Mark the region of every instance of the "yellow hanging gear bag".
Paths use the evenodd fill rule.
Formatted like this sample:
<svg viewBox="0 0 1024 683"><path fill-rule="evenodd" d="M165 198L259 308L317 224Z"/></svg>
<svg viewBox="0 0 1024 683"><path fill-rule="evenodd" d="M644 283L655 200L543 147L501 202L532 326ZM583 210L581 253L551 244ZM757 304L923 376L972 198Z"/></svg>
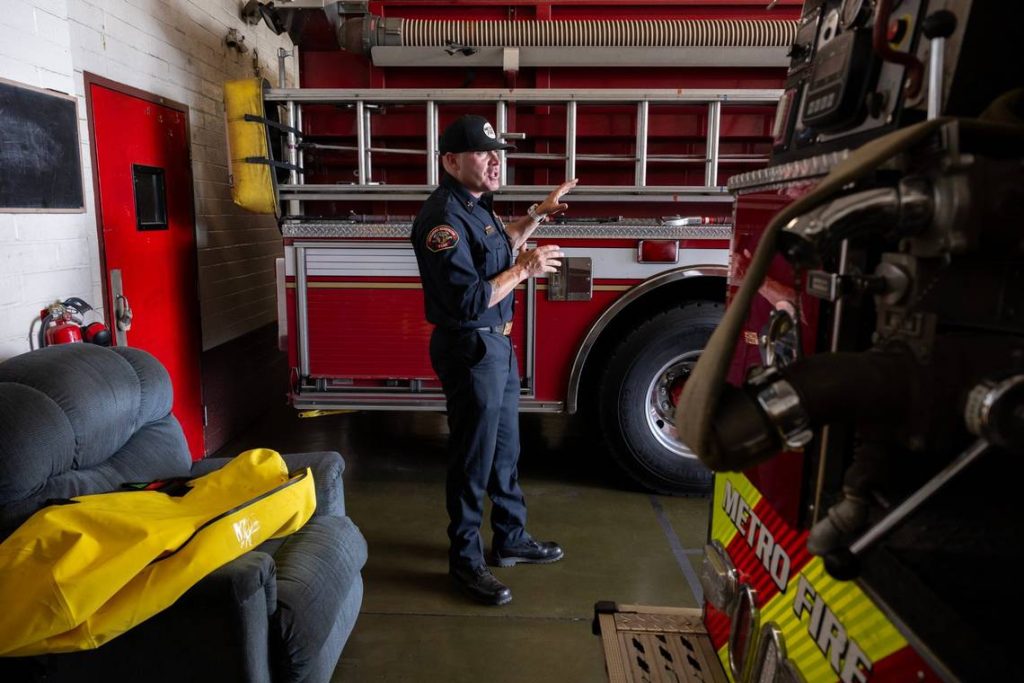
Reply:
<svg viewBox="0 0 1024 683"><path fill-rule="evenodd" d="M129 491L83 496L39 510L0 545L0 655L18 656L96 648L171 605L204 576L266 540L291 534L303 526L315 510L314 482L310 469L291 477L279 453L266 449L254 449L240 454L221 469L187 483L184 495L177 496L153 490Z"/></svg>
<svg viewBox="0 0 1024 683"><path fill-rule="evenodd" d="M276 169L280 167L287 168L291 167L282 161L273 159L268 126L287 131L288 127L267 118L262 95L267 84L261 78L227 81L224 86L225 109L230 169L230 180L233 201L239 206L255 213L276 215L278 211Z"/></svg>

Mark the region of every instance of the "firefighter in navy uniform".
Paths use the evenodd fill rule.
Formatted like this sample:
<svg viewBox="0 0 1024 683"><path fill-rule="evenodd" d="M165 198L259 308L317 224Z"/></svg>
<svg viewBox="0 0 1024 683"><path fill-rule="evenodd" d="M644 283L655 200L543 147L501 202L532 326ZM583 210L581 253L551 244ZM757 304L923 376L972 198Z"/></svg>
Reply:
<svg viewBox="0 0 1024 683"><path fill-rule="evenodd" d="M439 149L445 174L415 219L411 237L421 274L427 320L435 326L430 343L430 357L446 396L450 437L446 497L449 520L449 572L457 586L478 601L496 605L509 603L512 592L487 569L481 535L485 492L491 499L492 562L506 567L521 563L549 563L562 559L563 551L557 543L535 541L526 531L526 504L518 482L519 433L518 412L520 381L516 356L510 339L515 287L529 278L556 271L562 252L554 244L527 251L524 245L541 220L569 208L560 198L577 184L575 179L562 184L540 203L530 207L529 215L506 226L493 214L490 193L499 188L499 150L514 148L500 140L484 117L466 115L449 125L441 135Z"/></svg>

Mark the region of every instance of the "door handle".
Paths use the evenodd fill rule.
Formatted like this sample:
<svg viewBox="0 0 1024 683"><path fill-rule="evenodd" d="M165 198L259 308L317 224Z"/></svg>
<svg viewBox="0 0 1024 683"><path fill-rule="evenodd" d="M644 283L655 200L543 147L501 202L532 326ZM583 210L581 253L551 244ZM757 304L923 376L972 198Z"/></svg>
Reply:
<svg viewBox="0 0 1024 683"><path fill-rule="evenodd" d="M127 346L127 332L131 327L133 315L131 307L127 298L123 292L122 269L110 269L110 289L113 301L113 308L115 344L119 346Z"/></svg>
<svg viewBox="0 0 1024 683"><path fill-rule="evenodd" d="M115 313L116 325L119 330L126 332L131 329L133 313L128 300L126 296L122 294L117 294L115 300Z"/></svg>

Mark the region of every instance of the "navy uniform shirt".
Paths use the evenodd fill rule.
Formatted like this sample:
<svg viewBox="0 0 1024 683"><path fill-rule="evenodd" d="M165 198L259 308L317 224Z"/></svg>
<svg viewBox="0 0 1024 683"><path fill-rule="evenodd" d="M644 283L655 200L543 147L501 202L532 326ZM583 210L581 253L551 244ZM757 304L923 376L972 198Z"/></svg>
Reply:
<svg viewBox="0 0 1024 683"><path fill-rule="evenodd" d="M424 294L426 318L430 323L447 329L484 327L500 325L512 319L514 292L492 307L487 307L493 291L489 281L512 265L513 257L509 239L502 223L493 215L490 196L475 197L454 178L445 173L439 187L430 195L413 223L411 238L420 271Z"/></svg>

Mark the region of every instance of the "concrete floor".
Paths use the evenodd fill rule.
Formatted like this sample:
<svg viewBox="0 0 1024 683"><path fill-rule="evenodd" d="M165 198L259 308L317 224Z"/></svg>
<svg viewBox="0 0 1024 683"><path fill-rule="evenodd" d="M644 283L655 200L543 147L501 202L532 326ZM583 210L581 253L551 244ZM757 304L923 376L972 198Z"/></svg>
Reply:
<svg viewBox="0 0 1024 683"><path fill-rule="evenodd" d="M513 591L513 603L503 607L478 606L452 589L447 578L444 491L446 425L444 415L431 413L355 413L300 419L292 409L281 406L219 452L223 457L257 445L282 451L337 450L346 458L346 497L348 512L368 540L370 558L363 572L365 593L361 614L332 680L353 683L376 681L598 682L606 680L600 639L590 633L594 601L605 600L634 604L698 606L696 575L706 534L709 501L703 498L672 498L621 488L618 475L587 437L584 421L555 415L523 415L520 478L529 505L529 531L538 538L562 543L566 558L553 565L529 565L493 570Z"/></svg>

